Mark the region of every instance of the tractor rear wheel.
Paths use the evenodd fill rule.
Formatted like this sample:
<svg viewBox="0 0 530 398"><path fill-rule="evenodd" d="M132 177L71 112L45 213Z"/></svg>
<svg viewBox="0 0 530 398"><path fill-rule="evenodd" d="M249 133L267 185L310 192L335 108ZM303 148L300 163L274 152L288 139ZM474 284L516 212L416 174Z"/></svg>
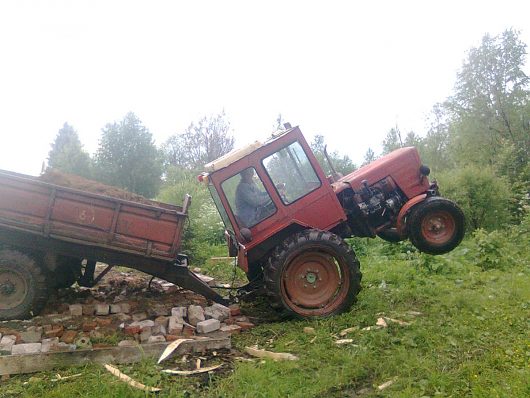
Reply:
<svg viewBox="0 0 530 398"><path fill-rule="evenodd" d="M38 314L44 306L48 298L48 288L46 276L44 270L28 255L12 250L0 250L0 319L4 320L19 319L24 319Z"/></svg>
<svg viewBox="0 0 530 398"><path fill-rule="evenodd" d="M297 234L288 239L274 250L264 270L264 279L266 291L272 306L283 311L286 315L300 318L325 317L338 314L348 310L355 301L360 289L361 273L359 269L359 263L352 249L338 236L329 232L317 230L308 230Z"/></svg>
<svg viewBox="0 0 530 398"><path fill-rule="evenodd" d="M423 252L431 254L443 254L449 252L459 245L464 236L465 230L465 226L464 215L461 209L453 202L447 199L438 197L432 197L420 203L413 208L410 215L407 220L408 235L413 245Z"/></svg>

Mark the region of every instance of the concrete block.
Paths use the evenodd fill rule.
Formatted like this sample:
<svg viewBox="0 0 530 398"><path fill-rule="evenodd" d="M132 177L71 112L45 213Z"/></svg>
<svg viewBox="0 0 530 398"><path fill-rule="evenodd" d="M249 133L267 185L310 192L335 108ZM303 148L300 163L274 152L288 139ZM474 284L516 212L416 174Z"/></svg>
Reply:
<svg viewBox="0 0 530 398"><path fill-rule="evenodd" d="M118 314L122 312L122 308L121 304L111 304L110 307L110 313L113 314Z"/></svg>
<svg viewBox="0 0 530 398"><path fill-rule="evenodd" d="M181 319L177 317L170 317L169 319L169 323L167 331L168 334L175 335L181 335L183 330L184 324L183 324Z"/></svg>
<svg viewBox="0 0 530 398"><path fill-rule="evenodd" d="M182 319L184 319L187 315L187 308L185 307L173 307L171 311L171 316L178 317L179 317Z"/></svg>
<svg viewBox="0 0 530 398"><path fill-rule="evenodd" d="M42 337L42 329L40 330L27 330L20 333L20 337L22 342L25 343L37 343L41 341Z"/></svg>
<svg viewBox="0 0 530 398"><path fill-rule="evenodd" d="M55 337L54 338L44 339L42 341L41 352L48 352L52 350L53 348L59 344L59 338Z"/></svg>
<svg viewBox="0 0 530 398"><path fill-rule="evenodd" d="M79 304L73 304L69 306L69 311L71 316L82 316L83 314L83 305Z"/></svg>
<svg viewBox="0 0 530 398"><path fill-rule="evenodd" d="M204 312L206 319L216 319L222 322L230 317L231 311L229 308L223 305L216 303L212 305L212 306L204 308Z"/></svg>
<svg viewBox="0 0 530 398"><path fill-rule="evenodd" d="M136 313L132 314L132 320L135 321L141 321L147 319L148 316L147 315L145 312L139 312L141 313Z"/></svg>
<svg viewBox="0 0 530 398"><path fill-rule="evenodd" d="M217 330L220 329L220 321L216 319L209 319L197 323L197 333L203 334L205 333L209 333Z"/></svg>
<svg viewBox="0 0 530 398"><path fill-rule="evenodd" d="M161 335L156 335L158 336L150 336L147 341L147 343L162 343L166 341L165 337Z"/></svg>
<svg viewBox="0 0 530 398"><path fill-rule="evenodd" d="M196 326L198 322L204 321L205 319L204 309L200 306L196 305L190 305L188 308L188 321L191 325Z"/></svg>
<svg viewBox="0 0 530 398"><path fill-rule="evenodd" d="M42 343L28 343L26 344L22 344L14 345L12 348L11 354L14 355L31 354L35 354L41 352Z"/></svg>
<svg viewBox="0 0 530 398"><path fill-rule="evenodd" d="M110 306L107 304L97 304L95 308L95 311L96 315L101 316L109 315L110 310Z"/></svg>
<svg viewBox="0 0 530 398"><path fill-rule="evenodd" d="M0 354L11 354L12 348L14 346L17 337L14 335L3 335L0 341Z"/></svg>
<svg viewBox="0 0 530 398"><path fill-rule="evenodd" d="M238 325L224 325L226 326L222 326L220 329L221 332L226 332L231 334L239 334L241 331L241 327Z"/></svg>

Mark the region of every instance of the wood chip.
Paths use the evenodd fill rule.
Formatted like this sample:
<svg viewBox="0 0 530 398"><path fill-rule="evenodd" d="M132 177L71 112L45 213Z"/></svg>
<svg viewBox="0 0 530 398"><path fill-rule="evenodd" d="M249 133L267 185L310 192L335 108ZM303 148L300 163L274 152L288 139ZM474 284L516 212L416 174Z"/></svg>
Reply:
<svg viewBox="0 0 530 398"><path fill-rule="evenodd" d="M389 387L393 384L394 384L397 379L397 377L394 377L394 378L382 384L377 387L379 391L381 391Z"/></svg>
<svg viewBox="0 0 530 398"><path fill-rule="evenodd" d="M186 371L167 369L161 371L168 374L177 375L181 375L185 376L199 374L212 371L217 369L221 367L223 365L221 364L213 366L210 367L206 367L190 371Z"/></svg>
<svg viewBox="0 0 530 398"><path fill-rule="evenodd" d="M335 340L335 344L340 345L351 343L353 342L353 339L340 339L336 341Z"/></svg>
<svg viewBox="0 0 530 398"><path fill-rule="evenodd" d="M200 369L201 367L201 360L199 357L196 361L196 369Z"/></svg>
<svg viewBox="0 0 530 398"><path fill-rule="evenodd" d="M377 326L385 328L389 326L388 325L386 321L385 322L385 318L378 318L376 323L376 327Z"/></svg>
<svg viewBox="0 0 530 398"><path fill-rule="evenodd" d="M290 360L294 361L299 359L298 357L292 354L288 353L277 353L269 351L259 349L251 347L245 347L245 352L250 355L255 357L262 358L268 358L272 359L276 361L281 360Z"/></svg>
<svg viewBox="0 0 530 398"><path fill-rule="evenodd" d="M130 377L124 374L116 368L108 364L104 364L105 368L112 374L128 384L132 387L147 392L158 392L162 390L154 387L149 387L136 381Z"/></svg>
<svg viewBox="0 0 530 398"><path fill-rule="evenodd" d="M358 326L354 326L354 327L347 328L341 331L339 334L342 337L346 336L347 334L357 330L359 329Z"/></svg>
<svg viewBox="0 0 530 398"><path fill-rule="evenodd" d="M410 322L406 322L401 320L385 317L384 319L387 321L394 323L396 323L402 326L406 326L410 325Z"/></svg>
<svg viewBox="0 0 530 398"><path fill-rule="evenodd" d="M191 339L178 339L173 342L167 346L161 355L157 363L159 364L164 360L170 356L172 352L176 350L182 343L187 341L191 341Z"/></svg>
<svg viewBox="0 0 530 398"><path fill-rule="evenodd" d="M56 374L56 378L50 380L53 382L55 382L65 380L82 376L82 374L76 374L68 376L61 376L60 374Z"/></svg>

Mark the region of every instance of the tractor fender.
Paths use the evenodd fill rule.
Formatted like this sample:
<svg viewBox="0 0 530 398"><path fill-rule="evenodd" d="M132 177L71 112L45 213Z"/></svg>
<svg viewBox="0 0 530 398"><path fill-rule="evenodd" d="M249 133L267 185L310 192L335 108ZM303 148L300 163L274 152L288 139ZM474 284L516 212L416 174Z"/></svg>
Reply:
<svg viewBox="0 0 530 398"><path fill-rule="evenodd" d="M396 227L397 231L400 236L405 236L405 218L407 214L408 214L412 207L423 201L427 198L427 194L424 193L414 197L405 203L405 204L401 209L398 215L396 222Z"/></svg>

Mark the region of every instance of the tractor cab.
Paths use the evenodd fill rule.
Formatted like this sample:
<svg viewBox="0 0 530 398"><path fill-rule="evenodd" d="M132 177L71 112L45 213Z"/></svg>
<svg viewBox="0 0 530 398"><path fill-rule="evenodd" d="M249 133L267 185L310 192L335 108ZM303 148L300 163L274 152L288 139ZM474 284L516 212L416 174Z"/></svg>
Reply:
<svg viewBox="0 0 530 398"><path fill-rule="evenodd" d="M263 142L257 142L229 153L205 166L206 171L199 176L199 180L207 183L214 201L225 225L230 244L238 253L238 264L245 272L249 272L249 264L259 262L273 248L288 236L305 229L331 230L346 219L345 213L323 171L298 127L294 127L276 133Z"/></svg>

